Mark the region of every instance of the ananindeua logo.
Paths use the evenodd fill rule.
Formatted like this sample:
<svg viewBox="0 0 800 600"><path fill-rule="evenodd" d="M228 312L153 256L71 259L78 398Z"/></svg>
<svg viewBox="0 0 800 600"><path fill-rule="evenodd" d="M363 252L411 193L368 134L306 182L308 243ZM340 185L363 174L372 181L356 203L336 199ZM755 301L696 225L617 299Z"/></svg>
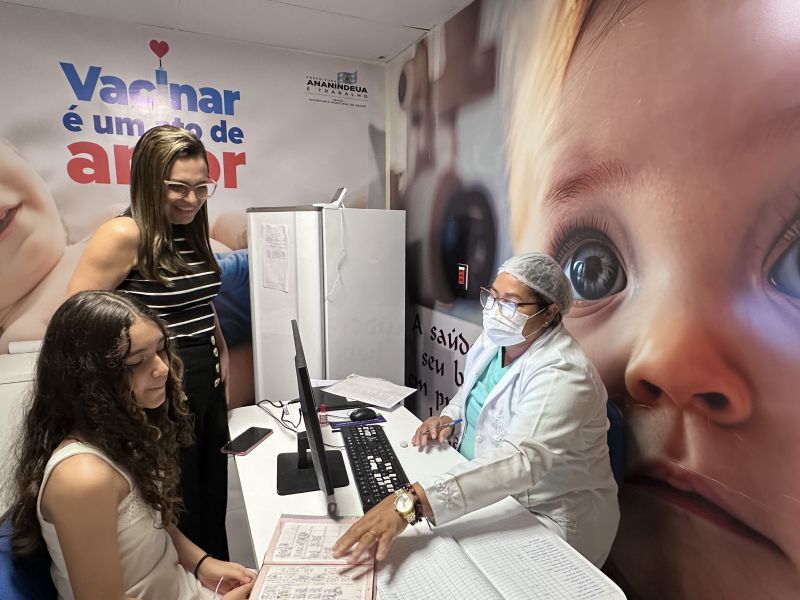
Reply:
<svg viewBox="0 0 800 600"><path fill-rule="evenodd" d="M349 72L344 71L337 73L337 82L345 84L357 84L357 71Z"/></svg>
<svg viewBox="0 0 800 600"><path fill-rule="evenodd" d="M363 108L367 106L368 92L366 85L358 85L358 72L341 71L337 73L335 78L324 77L313 75L306 75L306 93L309 102L315 102Z"/></svg>

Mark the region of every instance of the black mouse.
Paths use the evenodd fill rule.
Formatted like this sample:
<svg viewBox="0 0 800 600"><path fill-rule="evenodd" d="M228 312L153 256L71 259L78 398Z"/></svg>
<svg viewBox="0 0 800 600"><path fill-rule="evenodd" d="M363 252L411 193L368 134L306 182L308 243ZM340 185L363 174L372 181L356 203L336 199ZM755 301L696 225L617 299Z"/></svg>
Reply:
<svg viewBox="0 0 800 600"><path fill-rule="evenodd" d="M357 409L350 413L350 419L353 421L362 421L376 418L378 416L376 412L372 409L368 407L362 407Z"/></svg>

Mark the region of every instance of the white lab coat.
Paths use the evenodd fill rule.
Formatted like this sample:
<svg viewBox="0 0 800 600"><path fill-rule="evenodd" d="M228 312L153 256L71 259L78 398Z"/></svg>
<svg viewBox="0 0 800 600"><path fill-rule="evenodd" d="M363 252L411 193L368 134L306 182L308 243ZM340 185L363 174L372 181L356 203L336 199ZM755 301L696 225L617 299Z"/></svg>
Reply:
<svg viewBox="0 0 800 600"><path fill-rule="evenodd" d="M459 464L445 473L420 481L433 511L435 524L440 525L511 495L558 533L595 565L601 566L606 559L617 530L619 515L616 484L610 466L607 441L606 391L595 368L562 324L540 336L510 367L487 397L476 426L474 460ZM465 417L465 401L477 378L499 349L483 333L467 354L463 385L441 414L455 419ZM460 436L463 430L459 424L455 434Z"/></svg>

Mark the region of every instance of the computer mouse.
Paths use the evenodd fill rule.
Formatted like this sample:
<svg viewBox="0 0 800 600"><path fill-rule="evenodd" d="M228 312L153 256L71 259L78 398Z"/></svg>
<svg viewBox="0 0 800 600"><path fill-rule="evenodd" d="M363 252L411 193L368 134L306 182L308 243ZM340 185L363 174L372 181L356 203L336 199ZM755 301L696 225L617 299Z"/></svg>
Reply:
<svg viewBox="0 0 800 600"><path fill-rule="evenodd" d="M368 407L362 407L357 409L350 413L350 419L353 421L362 421L376 418L378 416L376 412L372 409Z"/></svg>

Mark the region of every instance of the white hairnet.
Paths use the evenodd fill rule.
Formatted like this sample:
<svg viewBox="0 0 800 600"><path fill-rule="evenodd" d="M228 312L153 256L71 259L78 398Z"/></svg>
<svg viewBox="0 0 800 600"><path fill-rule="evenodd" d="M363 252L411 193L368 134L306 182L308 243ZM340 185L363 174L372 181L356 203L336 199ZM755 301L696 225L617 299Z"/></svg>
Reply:
<svg viewBox="0 0 800 600"><path fill-rule="evenodd" d="M497 273L508 273L557 306L562 314L566 314L570 309L572 302L572 289L569 280L557 262L548 255L539 253L528 253L512 257L503 263Z"/></svg>

